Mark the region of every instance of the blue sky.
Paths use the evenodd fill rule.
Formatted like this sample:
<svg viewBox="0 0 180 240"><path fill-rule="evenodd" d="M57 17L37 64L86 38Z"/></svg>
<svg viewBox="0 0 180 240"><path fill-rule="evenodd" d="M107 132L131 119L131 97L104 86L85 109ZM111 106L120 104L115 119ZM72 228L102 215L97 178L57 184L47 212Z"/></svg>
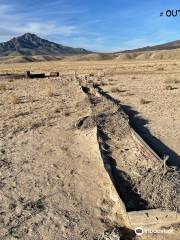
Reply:
<svg viewBox="0 0 180 240"><path fill-rule="evenodd" d="M160 12L170 9L180 9L180 1L178 0L129 0L41 0L0 0L0 42L6 41L15 36L28 32L34 33L49 40L75 47L82 47L90 50L103 51L107 52L128 49L137 48L149 45L153 45L175 40L180 39L180 17L160 17Z"/></svg>

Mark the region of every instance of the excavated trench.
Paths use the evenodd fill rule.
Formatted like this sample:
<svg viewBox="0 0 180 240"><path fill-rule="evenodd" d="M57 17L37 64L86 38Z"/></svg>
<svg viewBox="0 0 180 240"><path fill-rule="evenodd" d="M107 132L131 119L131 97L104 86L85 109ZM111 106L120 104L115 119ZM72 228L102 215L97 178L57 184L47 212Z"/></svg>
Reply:
<svg viewBox="0 0 180 240"><path fill-rule="evenodd" d="M82 129L97 127L97 138L104 165L120 197L124 203L127 211L132 211L154 209L178 210L180 190L179 191L180 179L180 172L165 165L165 162L154 159L147 155L145 153L134 139L132 133L132 129L129 123L129 119L122 109L118 102L111 97L107 98L103 96L97 86L90 84L88 84L87 79L79 79L79 83L83 91L87 96L91 107L92 115L79 120L79 121L76 125L77 128Z"/></svg>
<svg viewBox="0 0 180 240"><path fill-rule="evenodd" d="M106 142L107 138L108 139L107 135L102 132L104 131L98 130L97 131L97 135L98 139L99 147L103 161L104 161L104 165L109 174L118 194L125 204L127 211L131 211L148 209L148 203L140 197L140 195L135 192L131 178L127 174L127 173L117 168L117 164L115 159L111 157L111 152L110 148Z"/></svg>
<svg viewBox="0 0 180 240"><path fill-rule="evenodd" d="M105 168L110 176L111 179L118 193L125 204L127 211L148 209L148 203L140 197L134 189L133 184L129 176L118 168L116 160L112 156L112 148L109 144L110 139L106 130L105 126L105 122L110 121L115 113L108 113L106 108L106 111L101 113L101 112L97 113L98 110L96 108L98 103L101 104L102 102L93 95L88 93L89 89L86 87L82 87L83 90L88 96L89 101L91 105L92 116L88 116L80 119L76 125L77 128L81 129L85 129L90 128L96 126L97 128L97 138L99 145L100 152L104 163Z"/></svg>

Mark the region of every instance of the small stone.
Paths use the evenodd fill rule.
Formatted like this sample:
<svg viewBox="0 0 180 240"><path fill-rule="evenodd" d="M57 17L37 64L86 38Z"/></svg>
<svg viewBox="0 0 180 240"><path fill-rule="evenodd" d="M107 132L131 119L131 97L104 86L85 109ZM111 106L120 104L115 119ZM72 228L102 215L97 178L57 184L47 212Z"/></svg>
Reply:
<svg viewBox="0 0 180 240"><path fill-rule="evenodd" d="M21 215L23 210L23 206L22 205L18 205L16 208L16 211L17 215Z"/></svg>

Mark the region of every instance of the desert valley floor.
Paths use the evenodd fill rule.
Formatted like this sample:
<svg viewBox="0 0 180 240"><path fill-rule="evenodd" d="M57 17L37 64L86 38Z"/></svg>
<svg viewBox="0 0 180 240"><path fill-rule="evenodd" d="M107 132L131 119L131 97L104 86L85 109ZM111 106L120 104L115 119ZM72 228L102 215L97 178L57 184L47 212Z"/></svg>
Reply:
<svg viewBox="0 0 180 240"><path fill-rule="evenodd" d="M88 75L91 84L98 84L103 94L118 100L120 105L129 118L133 127L161 158L166 159L169 166L180 167L180 61L130 61L125 62L113 60L109 61L63 62L59 61L31 63L0 64L0 73L23 72L29 70L33 72L44 72L57 71L61 73L59 78L7 80L0 80L0 239L7 240L11 239L36 240L95 239L99 240L118 239L116 233L122 235L120 239L166 239L159 235L149 235L138 237L126 226L121 213L117 193L103 164L94 126L83 129L77 127L80 120L101 111L101 102L94 110L75 78L75 71L80 80ZM177 228L172 236L164 236L168 239L178 239L179 233ZM119 154L118 149L113 148L114 159ZM131 209L132 204L128 203Z"/></svg>

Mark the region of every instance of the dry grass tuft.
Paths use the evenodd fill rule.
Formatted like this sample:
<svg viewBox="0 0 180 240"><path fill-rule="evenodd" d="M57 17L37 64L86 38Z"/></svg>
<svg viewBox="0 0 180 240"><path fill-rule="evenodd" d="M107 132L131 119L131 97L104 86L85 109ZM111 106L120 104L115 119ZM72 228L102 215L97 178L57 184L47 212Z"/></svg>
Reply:
<svg viewBox="0 0 180 240"><path fill-rule="evenodd" d="M60 113L61 111L61 109L60 108L56 108L54 112L56 113Z"/></svg>
<svg viewBox="0 0 180 240"><path fill-rule="evenodd" d="M100 84L102 86L107 86L109 84L103 81L101 81Z"/></svg>
<svg viewBox="0 0 180 240"><path fill-rule="evenodd" d="M29 113L32 113L33 111L33 103L34 101L32 96L28 96L29 108Z"/></svg>
<svg viewBox="0 0 180 240"><path fill-rule="evenodd" d="M13 95L12 94L11 99L12 104L18 104L19 102L19 100L17 96Z"/></svg>
<svg viewBox="0 0 180 240"><path fill-rule="evenodd" d="M115 87L111 89L111 92L114 93L119 93L123 91L121 90L117 87Z"/></svg>
<svg viewBox="0 0 180 240"><path fill-rule="evenodd" d="M142 98L140 100L140 104L146 104L150 102Z"/></svg>
<svg viewBox="0 0 180 240"><path fill-rule="evenodd" d="M180 83L180 80L175 79L174 82L175 84Z"/></svg>
<svg viewBox="0 0 180 240"><path fill-rule="evenodd" d="M112 82L115 80L112 78L111 78L107 81Z"/></svg>
<svg viewBox="0 0 180 240"><path fill-rule="evenodd" d="M180 83L180 80L175 79L174 82L175 84Z"/></svg>
<svg viewBox="0 0 180 240"><path fill-rule="evenodd" d="M65 112L64 115L65 116L67 117L70 116L70 112Z"/></svg>
<svg viewBox="0 0 180 240"><path fill-rule="evenodd" d="M90 73L89 76L92 77L96 75L94 73Z"/></svg>
<svg viewBox="0 0 180 240"><path fill-rule="evenodd" d="M54 95L54 93L52 89L48 89L47 95L50 97L53 97Z"/></svg>
<svg viewBox="0 0 180 240"><path fill-rule="evenodd" d="M34 101L32 96L30 94L28 97L28 101L29 103L33 103Z"/></svg>
<svg viewBox="0 0 180 240"><path fill-rule="evenodd" d="M7 90L7 86L5 84L1 84L0 87L0 91L6 91Z"/></svg>
<svg viewBox="0 0 180 240"><path fill-rule="evenodd" d="M164 88L167 90L173 90L173 87L170 85L168 85Z"/></svg>
<svg viewBox="0 0 180 240"><path fill-rule="evenodd" d="M179 206L178 202L179 196L180 171L177 171L172 168L167 167L169 166L164 167L164 164L163 167L155 171L151 170L146 176L143 176L143 183L138 178L136 181L138 191L144 199L148 199L149 203L149 207L152 208L169 209L173 211L180 211L178 208Z"/></svg>
<svg viewBox="0 0 180 240"><path fill-rule="evenodd" d="M169 79L164 82L167 84L176 84L180 83L180 80L176 79Z"/></svg>
<svg viewBox="0 0 180 240"><path fill-rule="evenodd" d="M159 67L157 70L162 71L165 69L163 67Z"/></svg>
<svg viewBox="0 0 180 240"><path fill-rule="evenodd" d="M32 113L33 111L33 106L31 105L29 105L29 111L27 112Z"/></svg>
<svg viewBox="0 0 180 240"><path fill-rule="evenodd" d="M9 79L8 82L14 82L14 79Z"/></svg>

